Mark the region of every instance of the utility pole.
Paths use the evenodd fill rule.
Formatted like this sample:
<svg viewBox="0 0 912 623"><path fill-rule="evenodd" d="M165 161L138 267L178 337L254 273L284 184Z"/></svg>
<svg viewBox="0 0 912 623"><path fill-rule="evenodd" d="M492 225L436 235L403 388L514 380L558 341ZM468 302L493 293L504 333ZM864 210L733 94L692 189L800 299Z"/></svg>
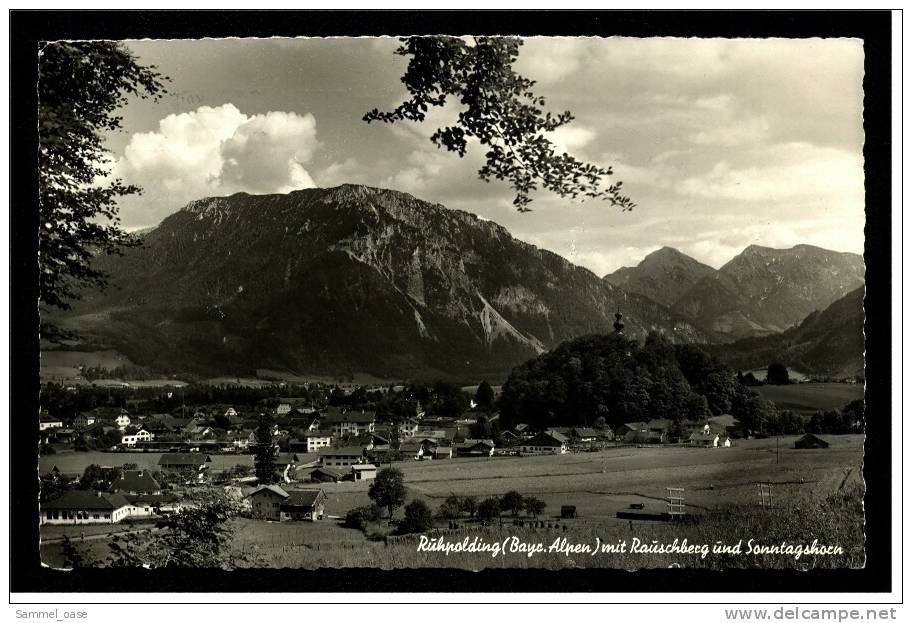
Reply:
<svg viewBox="0 0 912 623"><path fill-rule="evenodd" d="M777 466L779 463L779 435L777 432L776 441L776 460Z"/></svg>

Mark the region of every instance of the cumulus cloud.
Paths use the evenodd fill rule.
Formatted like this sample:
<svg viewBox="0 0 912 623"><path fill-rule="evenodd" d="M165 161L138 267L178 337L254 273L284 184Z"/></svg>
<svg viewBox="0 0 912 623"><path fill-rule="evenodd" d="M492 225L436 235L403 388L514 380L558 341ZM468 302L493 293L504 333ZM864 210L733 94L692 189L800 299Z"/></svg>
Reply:
<svg viewBox="0 0 912 623"><path fill-rule="evenodd" d="M574 38L560 38L535 37L525 39L524 44L520 49L519 57L515 67L517 72L540 83L555 83L577 72L581 67L591 47L586 40Z"/></svg>
<svg viewBox="0 0 912 623"><path fill-rule="evenodd" d="M238 126L230 137L221 144L222 167L219 182L222 186L255 193L284 192L303 187L313 187L314 183L304 166L311 158L314 150L318 147L315 118L309 114L302 116L292 112L269 112L264 115L254 115Z"/></svg>
<svg viewBox="0 0 912 623"><path fill-rule="evenodd" d="M551 132L546 134L547 138L554 144L556 154L565 153L574 154L579 152L583 148L593 142L596 137L596 133L589 128L575 124L562 126Z"/></svg>
<svg viewBox="0 0 912 623"><path fill-rule="evenodd" d="M312 114L301 115L294 112L269 112L265 114L246 115L231 103L215 107L203 106L191 112L170 115L160 120L156 131L134 134L125 148L122 156L113 166L112 175L143 187L145 194L141 203L130 199L125 200L121 212L125 226L155 222L192 200L206 196L230 194L236 192L264 193L283 192L315 185L305 166L320 145L316 137L316 120Z"/></svg>
<svg viewBox="0 0 912 623"><path fill-rule="evenodd" d="M804 144L789 144L771 147L766 155L764 165L734 168L725 161L719 161L705 175L690 177L681 181L676 188L682 194L708 198L733 199L751 201L783 201L804 198L828 199L843 203L847 200L859 208L863 205L864 185L863 162L860 154L852 154L841 150Z"/></svg>
<svg viewBox="0 0 912 623"><path fill-rule="evenodd" d="M342 161L335 161L315 174L315 178L319 186L325 188L333 187L346 183L367 183L362 178L366 168L354 157L350 157Z"/></svg>

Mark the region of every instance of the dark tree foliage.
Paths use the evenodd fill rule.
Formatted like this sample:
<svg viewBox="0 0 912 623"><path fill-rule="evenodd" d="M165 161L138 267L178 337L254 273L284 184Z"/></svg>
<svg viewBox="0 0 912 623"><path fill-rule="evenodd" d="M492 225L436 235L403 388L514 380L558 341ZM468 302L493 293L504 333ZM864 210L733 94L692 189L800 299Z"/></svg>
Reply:
<svg viewBox="0 0 912 623"><path fill-rule="evenodd" d="M805 431L805 423L803 418L789 410L785 410L779 412L768 420L766 424L766 433L770 435L788 435L799 434Z"/></svg>
<svg viewBox="0 0 912 623"><path fill-rule="evenodd" d="M846 404L842 409L842 413L853 420L853 422L857 423L857 427L863 427L865 420L865 406L864 399L856 399Z"/></svg>
<svg viewBox="0 0 912 623"><path fill-rule="evenodd" d="M778 362L770 363L767 369L766 382L772 385L784 385L789 384L790 380L787 367L783 364Z"/></svg>
<svg viewBox="0 0 912 623"><path fill-rule="evenodd" d="M102 133L121 129L121 118L114 113L132 97L158 99L164 92L162 76L151 67L142 67L123 45L115 42L96 41L92 42L55 42L44 45L39 52L38 98L39 102L39 248L40 258L39 293L42 306L69 309L71 300L79 299L79 288L105 286L105 275L91 265L92 258L99 253L119 253L123 247L138 244L134 238L119 228L117 201L119 197L141 192L139 187L112 180L98 184L107 174L104 165L108 157ZM42 332L46 339L60 339L68 334L46 323Z"/></svg>
<svg viewBox="0 0 912 623"><path fill-rule="evenodd" d="M279 478L275 463L275 451L276 445L274 440L272 424L268 417L261 415L258 420L258 424L255 431L256 441L254 449L254 472L260 484L270 484L278 482Z"/></svg>
<svg viewBox="0 0 912 623"><path fill-rule="evenodd" d="M231 545L235 537L235 528L231 520L238 515L238 506L221 496L213 495L199 501L192 507L161 519L156 525L157 531L148 534L132 533L115 536L109 545L110 553L106 564L115 567L182 568L211 568L232 569L244 564L249 565L258 563L254 556L232 550Z"/></svg>
<svg viewBox="0 0 912 623"><path fill-rule="evenodd" d="M490 384L486 381L482 381L476 391L474 399L477 409L484 411L489 411L493 408L494 402L494 391Z"/></svg>
<svg viewBox="0 0 912 623"><path fill-rule="evenodd" d="M104 467L94 464L90 464L85 468L83 473L76 486L77 489L84 490L109 491L116 480L121 477L122 471L120 467Z"/></svg>
<svg viewBox="0 0 912 623"><path fill-rule="evenodd" d="M438 129L430 138L434 144L464 157L470 139L477 139L486 149L486 164L478 171L482 181L507 180L515 193L514 204L520 212L530 211L531 195L540 187L566 198L584 197L602 199L624 210L631 210L636 205L621 192L621 181L610 185L606 180L613 170L580 161L566 153L558 154L546 134L574 120L569 110L556 115L542 111L546 100L533 92L534 81L517 74L513 68L523 41L516 37L476 37L472 44L461 38L446 36L415 36L400 39L402 44L395 53L411 58L402 79L411 97L390 112L371 111L364 116L366 122L424 121L430 107L443 107L450 96L463 106L454 125Z"/></svg>
<svg viewBox="0 0 912 623"><path fill-rule="evenodd" d="M381 508L375 504L367 506L356 507L347 511L344 523L346 527L357 529L362 531L366 528L368 523L379 521L381 514Z"/></svg>
<svg viewBox="0 0 912 623"><path fill-rule="evenodd" d="M755 406L749 400L754 394L737 382L734 372L693 345L675 346L662 336L650 334L641 346L635 341L614 334L585 336L563 343L551 351L514 368L504 385L499 403L503 429L509 429L521 422L540 429L552 426L593 425L600 417L612 428L625 422L643 421L655 418L667 418L677 422L702 419L712 414L730 413L738 418L741 409Z"/></svg>
<svg viewBox="0 0 912 623"><path fill-rule="evenodd" d="M500 499L500 506L501 510L509 512L514 516L517 516L524 507L524 499L522 495L516 491L512 490L505 493Z"/></svg>
<svg viewBox="0 0 912 623"><path fill-rule="evenodd" d="M399 523L398 532L404 534L420 533L429 530L433 525L433 517L430 508L423 500L417 499L409 503L405 508L403 520Z"/></svg>
<svg viewBox="0 0 912 623"><path fill-rule="evenodd" d="M368 496L375 504L388 510L389 516L391 519L395 510L405 502L406 490L402 472L395 468L386 468L378 471L375 478L371 483L368 490Z"/></svg>
<svg viewBox="0 0 912 623"><path fill-rule="evenodd" d="M750 433L769 435L771 427L775 427L778 416L777 409L773 403L753 393L743 393L733 403L732 413L736 415L742 427Z"/></svg>
<svg viewBox="0 0 912 623"><path fill-rule="evenodd" d="M841 410L817 411L805 425L805 432L817 434L831 434L835 435L848 434L859 432L859 426L860 422L857 418L856 412L847 405Z"/></svg>
<svg viewBox="0 0 912 623"><path fill-rule="evenodd" d="M478 504L474 496L463 496L460 501L460 510L465 513L472 517L477 513Z"/></svg>
<svg viewBox="0 0 912 623"><path fill-rule="evenodd" d="M62 495L62 493L70 489L70 485L61 478L59 474L55 472L41 475L39 481L40 501L45 502L56 499Z"/></svg>
<svg viewBox="0 0 912 623"><path fill-rule="evenodd" d="M456 495L449 495L440 506L438 510L438 516L444 519L455 519L459 517L462 511L462 499Z"/></svg>
<svg viewBox="0 0 912 623"><path fill-rule="evenodd" d="M476 516L482 523L489 523L500 516L501 508L500 500L494 496L483 500L477 505Z"/></svg>
<svg viewBox="0 0 912 623"><path fill-rule="evenodd" d="M534 518L543 513L546 507L546 503L538 497L530 496L523 499L524 508L528 514Z"/></svg>

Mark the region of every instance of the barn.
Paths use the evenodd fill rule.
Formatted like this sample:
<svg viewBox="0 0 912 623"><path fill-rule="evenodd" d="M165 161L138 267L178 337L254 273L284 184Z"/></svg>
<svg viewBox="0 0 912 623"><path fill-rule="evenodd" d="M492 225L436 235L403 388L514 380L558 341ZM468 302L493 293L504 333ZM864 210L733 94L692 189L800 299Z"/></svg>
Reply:
<svg viewBox="0 0 912 623"><path fill-rule="evenodd" d="M808 433L795 441L794 448L797 449L824 449L829 447L829 443L820 438L815 435Z"/></svg>

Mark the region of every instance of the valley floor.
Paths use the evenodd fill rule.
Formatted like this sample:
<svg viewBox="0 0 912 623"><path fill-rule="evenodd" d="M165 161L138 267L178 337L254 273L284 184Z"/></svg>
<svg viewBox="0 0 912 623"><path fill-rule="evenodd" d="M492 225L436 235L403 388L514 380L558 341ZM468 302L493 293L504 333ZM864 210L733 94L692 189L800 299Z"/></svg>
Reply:
<svg viewBox="0 0 912 623"><path fill-rule="evenodd" d="M633 538L708 538L713 530L731 531L731 518L720 526L720 515L738 509L735 522L743 520L755 533L740 536L763 540L779 529L765 524L789 513L758 510L758 483L770 483L774 507L809 510L830 496L862 496L863 435L823 436L831 445L825 450L794 450L795 437L784 437L777 439L739 440L732 448L650 447L622 447L595 452L560 455L395 463L404 473L409 499L422 498L435 511L448 495L498 496L510 490L541 498L548 504L542 520L548 527L512 526L464 529L446 537L461 541L466 536L500 539L515 535L551 542L558 537L592 542L597 535L603 541ZM259 552L266 566L317 568L323 566L454 566L477 569L488 565L525 566L660 566L670 560L664 557L574 559L566 556L531 558L509 557L492 560L481 555L448 557L417 552L417 540L370 541L359 531L343 527L340 519L353 507L368 504L368 481L319 484L327 494L326 517L322 522L277 523L241 519L235 548ZM615 513L641 503L646 513L666 511L667 487L683 487L687 511L697 522L678 525L618 520ZM62 564L59 542L44 544L42 555L48 564ZM106 540L100 537L83 543L99 561L105 558ZM577 506L578 519L558 520L561 505ZM43 529L43 537L60 536L58 527L53 534ZM794 526L790 525L785 534L797 538ZM844 517L851 527L862 520ZM71 528L72 536L79 537L79 528ZM445 520L437 525L446 532Z"/></svg>

